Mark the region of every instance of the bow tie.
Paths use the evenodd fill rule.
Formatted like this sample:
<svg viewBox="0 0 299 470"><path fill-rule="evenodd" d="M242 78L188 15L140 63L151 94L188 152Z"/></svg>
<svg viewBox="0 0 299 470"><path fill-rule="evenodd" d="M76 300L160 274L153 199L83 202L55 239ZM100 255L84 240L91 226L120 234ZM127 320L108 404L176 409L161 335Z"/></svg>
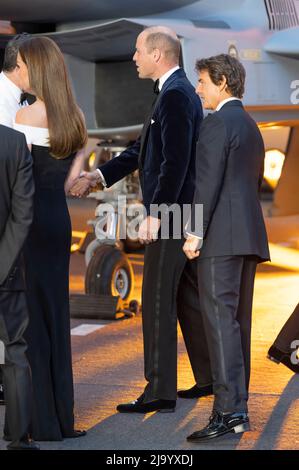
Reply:
<svg viewBox="0 0 299 470"><path fill-rule="evenodd" d="M154 88L153 89L154 93L158 95L160 91L159 88L159 79L157 79L154 84Z"/></svg>
<svg viewBox="0 0 299 470"><path fill-rule="evenodd" d="M23 92L21 95L19 104L22 105L25 103L28 105L29 105L33 104L36 100L36 97L33 95L29 93Z"/></svg>
<svg viewBox="0 0 299 470"><path fill-rule="evenodd" d="M27 96L26 93L22 92L20 96L20 99L19 104L21 105L27 100Z"/></svg>

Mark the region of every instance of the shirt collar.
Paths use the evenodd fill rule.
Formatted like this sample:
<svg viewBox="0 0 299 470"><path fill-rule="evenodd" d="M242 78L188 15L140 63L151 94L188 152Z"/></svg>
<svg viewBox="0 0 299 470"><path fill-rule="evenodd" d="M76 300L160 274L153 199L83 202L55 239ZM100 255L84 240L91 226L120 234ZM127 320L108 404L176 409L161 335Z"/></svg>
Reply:
<svg viewBox="0 0 299 470"><path fill-rule="evenodd" d="M159 79L159 90L160 92L162 88L167 79L177 70L181 67L178 66L175 66L169 70L163 75Z"/></svg>
<svg viewBox="0 0 299 470"><path fill-rule="evenodd" d="M229 97L231 98L228 98L220 102L216 108L215 112L216 111L218 111L228 102L235 100L242 101L238 98L234 97Z"/></svg>
<svg viewBox="0 0 299 470"><path fill-rule="evenodd" d="M22 91L19 87L18 87L8 78L6 74L2 71L0 74L0 78L10 90L14 97L17 101L19 104Z"/></svg>

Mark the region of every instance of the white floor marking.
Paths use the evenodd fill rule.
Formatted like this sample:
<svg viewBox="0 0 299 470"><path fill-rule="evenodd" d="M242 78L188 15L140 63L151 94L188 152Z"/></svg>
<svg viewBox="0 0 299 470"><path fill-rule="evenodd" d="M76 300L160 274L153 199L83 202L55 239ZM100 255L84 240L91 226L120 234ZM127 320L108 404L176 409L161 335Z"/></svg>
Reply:
<svg viewBox="0 0 299 470"><path fill-rule="evenodd" d="M95 324L82 324L78 326L71 329L71 335L74 336L85 336L98 330L106 326L108 324L101 324L103 325Z"/></svg>

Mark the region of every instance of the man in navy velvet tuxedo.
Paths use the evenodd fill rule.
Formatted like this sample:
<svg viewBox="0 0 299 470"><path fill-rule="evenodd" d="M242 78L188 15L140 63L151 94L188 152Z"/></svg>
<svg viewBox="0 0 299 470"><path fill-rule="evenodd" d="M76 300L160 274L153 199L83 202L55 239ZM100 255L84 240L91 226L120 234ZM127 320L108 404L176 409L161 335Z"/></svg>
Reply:
<svg viewBox="0 0 299 470"><path fill-rule="evenodd" d="M145 377L148 383L142 395L135 401L117 406L119 412L128 412L175 411L177 388L177 326L176 303L177 287L186 262L182 248L184 241L182 231L177 239L171 236L164 240L161 236L161 217L151 215L151 206L165 204L169 206L176 203L180 209L185 204L191 204L193 199L195 168L195 149L202 117L201 103L185 73L179 66L180 48L180 41L171 29L163 27L152 27L144 30L137 38L136 49L133 59L136 64L139 78L150 79L156 82L157 98L145 123L141 135L133 145L125 150L121 155L108 162L92 173L85 173L78 185L73 188L72 193L78 195L87 189L89 185L99 182L108 187L138 168L144 203L147 212L147 216L140 226L138 237L146 245L145 249L142 302L145 372Z"/></svg>

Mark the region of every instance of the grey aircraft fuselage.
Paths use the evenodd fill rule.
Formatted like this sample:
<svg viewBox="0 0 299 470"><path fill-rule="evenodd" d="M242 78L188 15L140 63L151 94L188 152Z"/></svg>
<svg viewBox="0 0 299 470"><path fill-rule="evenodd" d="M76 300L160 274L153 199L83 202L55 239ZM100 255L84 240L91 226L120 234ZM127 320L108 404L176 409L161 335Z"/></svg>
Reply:
<svg viewBox="0 0 299 470"><path fill-rule="evenodd" d="M145 114L151 99L152 84L147 80L139 80L132 59L136 38L143 28L152 25L167 25L174 29L181 39L182 51L182 64L191 82L195 85L197 78L194 68L196 59L222 53L229 53L239 58L246 69L246 90L243 101L244 105L261 127L267 148L279 148L286 156L283 173L275 194L275 210L277 214L288 214L299 213L299 202L289 196L298 186L294 176L299 174L298 142L299 108L299 0L222 0L199 0L195 1L185 0L90 0L86 3L79 0L44 0L40 3L33 0L1 0L1 19L25 24L55 22L57 31L46 34L57 42L65 54L78 101L85 114L90 136L124 142L134 139L140 131ZM0 46L4 47L9 37L4 35L0 39Z"/></svg>

